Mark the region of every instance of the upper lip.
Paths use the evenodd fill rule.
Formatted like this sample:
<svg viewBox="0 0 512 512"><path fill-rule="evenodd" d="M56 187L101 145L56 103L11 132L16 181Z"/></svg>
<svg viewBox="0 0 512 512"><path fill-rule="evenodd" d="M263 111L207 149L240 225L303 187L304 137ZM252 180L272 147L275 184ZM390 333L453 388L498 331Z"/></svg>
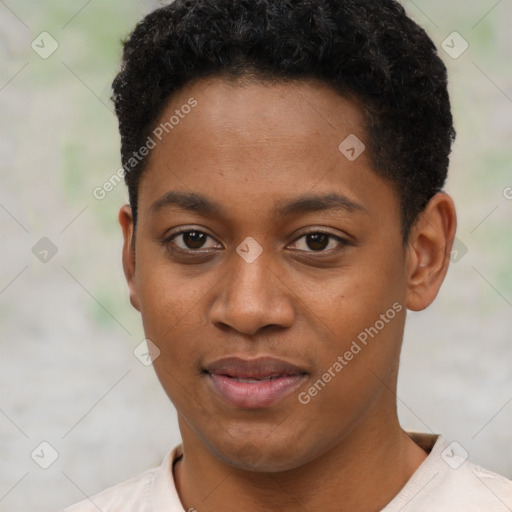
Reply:
<svg viewBox="0 0 512 512"><path fill-rule="evenodd" d="M228 357L219 359L207 365L205 369L208 373L213 374L225 375L236 378L263 378L281 375L299 375L308 374L305 370L285 360L267 356L251 359L244 359L237 357Z"/></svg>

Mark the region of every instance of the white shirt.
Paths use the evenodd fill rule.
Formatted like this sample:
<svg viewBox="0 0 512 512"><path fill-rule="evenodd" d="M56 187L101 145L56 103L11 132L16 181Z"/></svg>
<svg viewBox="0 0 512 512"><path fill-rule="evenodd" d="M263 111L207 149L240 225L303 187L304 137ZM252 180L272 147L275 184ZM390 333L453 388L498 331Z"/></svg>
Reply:
<svg viewBox="0 0 512 512"><path fill-rule="evenodd" d="M448 444L443 436L408 432L411 438L429 454L397 495L381 512L503 512L512 510L512 481L466 460L467 454L457 443ZM137 476L103 491L66 509L61 512L152 512L185 512L178 495L172 469L174 462L182 456L182 446L180 443L168 453L160 467L148 470Z"/></svg>

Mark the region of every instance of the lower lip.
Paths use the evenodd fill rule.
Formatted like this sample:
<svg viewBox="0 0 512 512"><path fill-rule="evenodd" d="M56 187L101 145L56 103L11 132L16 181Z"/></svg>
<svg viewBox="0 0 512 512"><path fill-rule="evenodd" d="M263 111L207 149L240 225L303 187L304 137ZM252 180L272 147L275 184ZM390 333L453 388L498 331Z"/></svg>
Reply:
<svg viewBox="0 0 512 512"><path fill-rule="evenodd" d="M236 407L247 408L262 408L271 406L278 402L298 388L307 375L291 375L279 377L271 380L264 380L256 382L239 382L234 378L228 377L224 375L214 374L208 374L209 380L213 386L213 389L226 401L230 404Z"/></svg>

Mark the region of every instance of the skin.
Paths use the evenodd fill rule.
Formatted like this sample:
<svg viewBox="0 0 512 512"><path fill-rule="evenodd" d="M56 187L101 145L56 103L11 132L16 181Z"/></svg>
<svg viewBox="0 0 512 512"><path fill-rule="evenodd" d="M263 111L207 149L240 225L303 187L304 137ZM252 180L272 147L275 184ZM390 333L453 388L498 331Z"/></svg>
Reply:
<svg viewBox="0 0 512 512"><path fill-rule="evenodd" d="M396 383L406 310L422 311L435 299L447 271L457 219L452 199L445 192L434 195L403 245L400 231L399 198L392 184L374 172L367 150L351 162L337 148L350 133L365 141L365 123L359 104L314 81L300 81L272 84L255 81L234 82L218 77L194 81L173 96L160 117L164 122L193 96L199 103L151 152L140 186L135 244L131 207L123 206L118 214L124 237L123 264L133 306L141 313L146 336L161 350L153 364L159 380L177 410L184 455L174 468L175 483L185 511L192 507L201 512L281 510L379 511L397 494L427 455L399 426L396 409ZM247 359L267 355L283 358L306 369L308 377L297 391L267 409L241 409L226 404L211 390L201 369L217 358L234 355ZM396 302L404 307L307 405L299 402L298 393L308 390L365 329L374 324ZM285 218L274 215L272 206L304 194L331 193L338 193L361 205L363 209L304 212ZM167 206L154 213L150 207L171 190L200 193L224 207L223 218ZM254 262L248 264L235 250L250 235L264 250ZM184 235L163 243L169 235L186 228L208 234L201 243ZM328 232L350 241L347 245L328 238L321 246L304 233ZM203 250L203 255L180 255L170 249L177 246L190 252Z"/></svg>

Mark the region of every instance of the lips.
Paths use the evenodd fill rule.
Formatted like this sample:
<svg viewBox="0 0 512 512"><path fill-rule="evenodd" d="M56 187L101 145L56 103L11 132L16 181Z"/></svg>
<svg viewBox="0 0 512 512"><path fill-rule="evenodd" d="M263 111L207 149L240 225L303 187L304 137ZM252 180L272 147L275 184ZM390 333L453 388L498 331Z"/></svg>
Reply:
<svg viewBox="0 0 512 512"><path fill-rule="evenodd" d="M218 360L206 366L205 371L208 376L208 380L213 390L226 402L235 407L250 408L261 408L273 405L298 388L307 377L306 370L284 360L268 357L263 357L249 360L236 357L230 357Z"/></svg>

